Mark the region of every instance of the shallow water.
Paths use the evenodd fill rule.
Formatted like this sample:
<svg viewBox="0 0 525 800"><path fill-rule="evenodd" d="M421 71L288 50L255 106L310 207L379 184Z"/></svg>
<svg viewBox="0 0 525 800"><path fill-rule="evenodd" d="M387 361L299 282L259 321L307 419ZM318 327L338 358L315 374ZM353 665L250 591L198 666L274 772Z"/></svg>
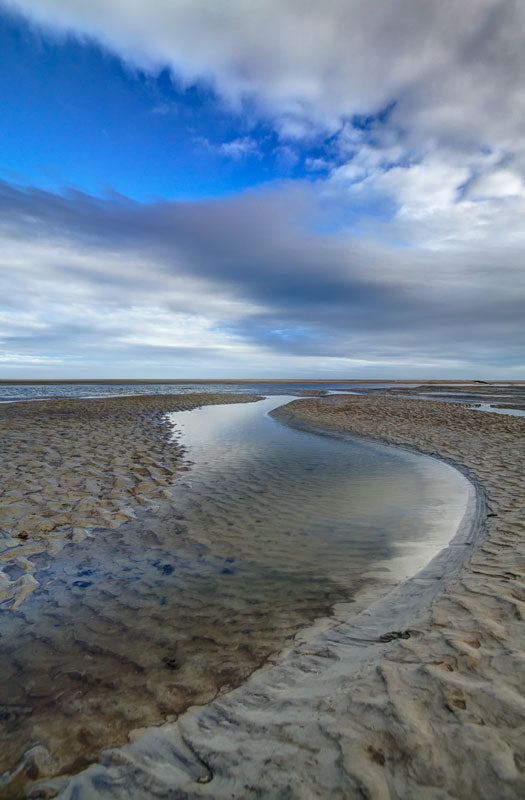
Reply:
<svg viewBox="0 0 525 800"><path fill-rule="evenodd" d="M176 384L164 383L144 384L131 382L123 384L83 384L79 383L53 384L16 384L0 385L0 402L24 401L69 398L94 398L137 395L162 394L184 394L190 392L210 394L214 393L283 394L287 393L294 394L300 389L314 388L322 390L328 387L332 389L336 386L329 383L313 387L307 384L273 384L263 382L242 384L228 383L194 383Z"/></svg>
<svg viewBox="0 0 525 800"><path fill-rule="evenodd" d="M272 397L256 403L207 407L170 415L184 445L189 469L172 487L172 496L156 510L139 509L139 519L116 530L97 529L93 540L66 546L56 557L36 556L40 586L19 609L0 614L0 717L2 748L0 769L11 769L26 749L38 743L46 746L55 762L51 772L74 771L95 758L102 747L125 742L130 730L171 719L194 703L208 702L219 691L240 682L300 629L328 614L336 602L349 600L367 582L396 580L424 563L452 536L464 513L470 486L455 470L433 459L359 440L345 441L288 428L266 415L268 411L288 401L290 397Z"/></svg>
<svg viewBox="0 0 525 800"><path fill-rule="evenodd" d="M518 409L500 408L493 406L489 404L482 404L478 407L474 407L474 410L482 411L513 416L525 416L525 409Z"/></svg>
<svg viewBox="0 0 525 800"><path fill-rule="evenodd" d="M95 398L151 394L183 394L191 392L208 394L213 393L240 393L272 395L295 395L301 391L345 391L345 385L330 382L315 384L307 383L269 383L263 380L252 383L223 383L219 381L211 383L188 382L183 384L159 383L146 384L130 382L122 384L91 383L29 384L0 384L0 403L51 399L74 398ZM364 383L352 384L352 389L378 389L391 387L392 383L374 384ZM404 384L397 384L398 388Z"/></svg>
<svg viewBox="0 0 525 800"><path fill-rule="evenodd" d="M254 383L198 383L190 382L183 384L158 383L144 384L131 382L122 384L83 384L79 383L43 384L0 384L0 403L35 401L51 399L76 398L97 398L157 394L184 394L189 392L204 393L242 393L262 395L294 395L298 393L315 392L355 394L377 393L385 389L394 394L399 389L408 388L411 392L400 396L432 400L440 402L483 403L481 410L518 416L523 416L525 411L519 409L498 409L486 401L487 396L513 401L519 404L525 402L525 389L515 388L513 394L497 394L487 395L487 391L474 384L469 388L470 395L456 391L452 385L450 393L426 391L419 393L416 385L390 382L375 384L365 382L349 385L326 382L317 384L301 383L269 383L262 380Z"/></svg>
<svg viewBox="0 0 525 800"><path fill-rule="evenodd" d="M201 540L238 559L254 559L267 566L312 572L347 588L355 588L355 582L375 561L405 555L405 575L429 561L428 549L444 546L465 512L469 485L457 471L440 461L356 438L349 440L288 428L268 415L269 411L289 401L288 397L275 397L242 406L209 406L193 411L170 414L192 461L191 475L178 486L178 507ZM396 580L399 576L400 562L396 562Z"/></svg>

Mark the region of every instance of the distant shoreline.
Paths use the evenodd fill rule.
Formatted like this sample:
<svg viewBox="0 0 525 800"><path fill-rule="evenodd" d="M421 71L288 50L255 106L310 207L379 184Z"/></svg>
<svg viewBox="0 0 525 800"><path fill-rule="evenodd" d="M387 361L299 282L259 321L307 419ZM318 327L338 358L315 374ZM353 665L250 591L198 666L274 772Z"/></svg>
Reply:
<svg viewBox="0 0 525 800"><path fill-rule="evenodd" d="M377 384L440 385L525 385L525 380L491 380L473 379L469 380L449 379L383 379L330 379L262 378L238 379L232 378L198 379L191 378L179 379L167 379L163 378L153 379L118 378L112 379L104 378L74 379L35 379L26 378L22 379L0 379L0 385L57 385L82 384L123 385L127 384L150 385L155 384L178 385L190 384L195 385L222 384L310 384L314 385L323 384L347 384L351 385L368 384L373 385Z"/></svg>

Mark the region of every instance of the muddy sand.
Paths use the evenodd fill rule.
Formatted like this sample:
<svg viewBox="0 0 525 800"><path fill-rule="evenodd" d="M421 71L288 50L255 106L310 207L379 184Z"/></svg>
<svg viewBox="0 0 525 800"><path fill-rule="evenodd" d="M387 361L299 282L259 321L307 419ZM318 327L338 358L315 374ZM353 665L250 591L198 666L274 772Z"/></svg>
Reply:
<svg viewBox="0 0 525 800"><path fill-rule="evenodd" d="M25 796L76 798L317 798L433 798L522 798L525 794L525 610L523 442L524 419L470 410L458 404L363 396L333 396L295 401L272 413L284 423L331 432L335 435L358 434L436 455L458 466L477 487L477 506L449 546L424 570L367 609L337 625L296 637L296 646L259 671L238 688L201 707L195 707L171 723L137 733L127 745L103 752L100 762L74 776L34 782ZM134 502L152 502L156 486L171 480L175 464L158 427L163 425L160 411L185 402L200 404L211 398L157 397L131 399L126 413L118 410L122 401L70 401L70 411L54 412L57 403L2 408L2 423L19 470L7 487L13 504L35 503L32 511L20 517L24 504L7 519L25 539L17 540L22 566L32 554L23 547L60 546L61 537L85 536L97 511L75 507L73 517L63 518L64 488L72 492L67 504L110 497L110 513L131 513ZM52 499L53 472L64 458L58 432L49 463L49 443L43 436L56 412L56 429L69 425L79 430L76 455L83 467L69 469L67 481ZM81 479L78 474L92 462L85 455L101 447L114 414L119 455L113 446L103 469L97 456L97 473ZM138 447L131 462L124 454L129 448L129 425L147 431L147 451ZM37 751L20 767L38 778ZM59 523L35 536L32 532L41 517ZM109 409L99 420L94 403ZM119 414L128 414L119 439ZM114 486L122 470L127 486ZM30 502L20 484L27 477Z"/></svg>

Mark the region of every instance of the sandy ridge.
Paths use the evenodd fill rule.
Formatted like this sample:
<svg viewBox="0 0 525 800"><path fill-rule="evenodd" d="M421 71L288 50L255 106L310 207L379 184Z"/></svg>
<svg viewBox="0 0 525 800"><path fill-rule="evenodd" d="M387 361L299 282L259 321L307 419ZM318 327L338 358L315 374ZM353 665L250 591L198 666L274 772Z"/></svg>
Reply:
<svg viewBox="0 0 525 800"><path fill-rule="evenodd" d="M69 798L177 797L242 798L417 798L520 798L525 796L525 642L524 489L522 476L524 420L472 411L458 405L401 399L339 396L294 402L273 413L284 421L373 437L434 454L465 466L486 493L489 513L478 535L481 541L458 574L447 576L433 563L398 592L383 615L362 614L283 655L274 667L257 672L245 685L204 707L188 712L175 723L149 731L128 746L107 752L101 763L73 778L35 785L34 791ZM455 542L461 566L473 537ZM427 590L431 584L437 595L429 608ZM393 631L388 625L404 623Z"/></svg>

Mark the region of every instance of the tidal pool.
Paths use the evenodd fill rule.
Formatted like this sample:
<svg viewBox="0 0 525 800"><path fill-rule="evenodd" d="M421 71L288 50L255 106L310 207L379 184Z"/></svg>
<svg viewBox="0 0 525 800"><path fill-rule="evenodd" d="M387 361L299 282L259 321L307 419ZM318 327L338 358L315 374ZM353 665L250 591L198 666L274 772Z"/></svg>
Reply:
<svg viewBox="0 0 525 800"><path fill-rule="evenodd" d="M291 399L285 396L268 398L255 404L214 406L170 415L176 429L183 432L181 442L187 449L192 471L177 484L177 503L194 535L217 555L234 557L236 575L248 562L264 571L309 576L309 580L329 580L331 584L355 591L357 580L388 558L389 579L399 580L421 568L454 534L463 516L472 486L458 471L439 460L355 437L322 436L317 433L287 427L267 414Z"/></svg>
<svg viewBox="0 0 525 800"><path fill-rule="evenodd" d="M268 416L268 412L291 398L274 396L255 403L212 406L170 415L179 444L184 445L187 467L156 511L139 508L138 519L114 531L98 529L94 539L66 547L54 557L34 556L40 586L19 609L0 614L0 723L1 727L0 770L12 771L24 752L37 744L45 747L35 773L75 772L97 757L101 748L124 743L132 730L173 719L192 704L209 702L218 692L238 684L303 628L330 614L335 604L350 601L362 587L381 588L424 565L452 537L464 514L472 486L456 470L437 460L358 439L345 440L289 428Z"/></svg>

